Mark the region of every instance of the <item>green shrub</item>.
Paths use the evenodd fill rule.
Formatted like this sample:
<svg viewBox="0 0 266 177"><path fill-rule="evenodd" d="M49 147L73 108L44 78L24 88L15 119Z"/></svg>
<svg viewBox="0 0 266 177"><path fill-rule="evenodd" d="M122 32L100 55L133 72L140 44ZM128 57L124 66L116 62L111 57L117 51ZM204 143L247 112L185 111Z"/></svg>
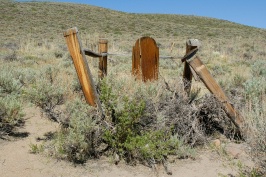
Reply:
<svg viewBox="0 0 266 177"><path fill-rule="evenodd" d="M158 84L142 85L142 83L137 86L132 93L126 93L122 96L119 96L120 85L125 81L112 79L104 79L101 83L101 90L100 99L102 102L106 115L106 119L108 126L104 129L103 140L110 146L112 153L119 155L119 157L124 159L130 163L140 160L142 162L162 162L171 154L187 154L178 150L181 146L180 139L184 134L181 132L179 136L177 132L185 131L187 135L187 130L179 130L179 126L174 120L178 121L172 111L177 111L180 116L184 113L183 112L179 113L180 109L175 110L177 107L182 105L182 103L178 103L175 108L172 107L174 104L171 99L172 94L167 93L167 91L161 92L162 90ZM159 103L153 103L156 98L152 98L157 95L160 99ZM182 127L186 127L183 124Z"/></svg>
<svg viewBox="0 0 266 177"><path fill-rule="evenodd" d="M244 86L246 98L249 100L258 101L262 101L262 95L266 94L266 73L265 69L266 65L266 62L262 60L257 60L251 67L251 71L253 75L253 77L248 80L243 84Z"/></svg>
<svg viewBox="0 0 266 177"><path fill-rule="evenodd" d="M15 72L13 68L7 67L8 68L1 67L0 70L0 94L9 94L18 92L19 90L22 86L22 84L19 79L19 74L16 72Z"/></svg>
<svg viewBox="0 0 266 177"><path fill-rule="evenodd" d="M266 110L265 102L266 94L266 81L265 77L261 76L262 77L254 77L247 81L244 85L245 89L246 101L246 105L245 116L248 126L252 133L248 134L247 136L247 140L251 147L252 147L252 151L251 153L254 158L258 168L258 172L263 174L264 173L265 175L266 169L266 138L265 140L266 134L266 118L265 120Z"/></svg>
<svg viewBox="0 0 266 177"><path fill-rule="evenodd" d="M143 133L145 134L128 137L125 143L124 142L125 154L126 154L139 159L142 161L148 161L153 160L161 162L167 158L167 156L171 154L175 154L178 150L179 140L176 138L172 137L170 133L166 131L160 130L156 131L147 132Z"/></svg>
<svg viewBox="0 0 266 177"><path fill-rule="evenodd" d="M65 89L60 82L60 81L57 80L56 76L58 72L58 71L53 68L49 67L48 67L39 75L37 80L25 90L26 96L32 103L39 107L51 118L57 121L58 121L58 114L55 110L56 106L60 105L64 103L64 99Z"/></svg>
<svg viewBox="0 0 266 177"><path fill-rule="evenodd" d="M245 94L247 99L250 100L257 102L260 102L262 97L262 95L266 93L266 78L264 77L255 77L248 80L244 83Z"/></svg>
<svg viewBox="0 0 266 177"><path fill-rule="evenodd" d="M264 60L258 60L251 66L251 70L254 76L258 77L262 76L260 77L266 77L266 68L265 70L266 66L266 61Z"/></svg>
<svg viewBox="0 0 266 177"><path fill-rule="evenodd" d="M23 117L24 115L22 111L22 104L17 96L13 95L8 95L5 97L0 97L0 135L2 134L6 134L11 133L14 129L14 128L23 124Z"/></svg>
<svg viewBox="0 0 266 177"><path fill-rule="evenodd" d="M123 108L119 109L119 110L115 108L113 111L115 112L112 116L111 122L109 122L111 125L115 127L115 131L114 129L106 129L103 137L106 142L110 145L114 152L119 154L119 155L123 156L127 153L126 142L140 134L140 130L138 124L140 120L140 119L144 112L145 104L143 101L130 100L126 97L124 97L123 102Z"/></svg>
<svg viewBox="0 0 266 177"><path fill-rule="evenodd" d="M165 85L165 80L147 84L141 82L137 82L132 78L120 78L110 75L100 81L98 86L100 94L100 99L105 117L101 117L97 110L85 104L85 101L77 100L68 104L64 112L68 121L56 136L55 145L55 156L68 159L77 163L83 163L88 159L92 157L97 157L102 153L117 155L122 159L129 163L134 163L138 161L152 165L152 163L160 162L164 163L168 156L174 154L181 158L187 157L191 157L193 153L190 147L205 143L208 137L217 132L229 132L231 127L226 124L228 118L217 101L214 97L208 97L201 99L195 101L183 96L184 93L172 85ZM120 94L123 89L123 95Z"/></svg>
<svg viewBox="0 0 266 177"><path fill-rule="evenodd" d="M57 85L54 85L46 81L48 80L44 79L39 79L41 80L37 80L35 84L33 84L31 88L27 89L26 92L27 97L32 103L41 108L44 112L56 119L53 115L56 106L63 104L64 100L64 89L61 87Z"/></svg>
<svg viewBox="0 0 266 177"><path fill-rule="evenodd" d="M246 105L246 109L244 110L246 122L249 129L252 133L247 134L247 141L253 149L251 153L257 166L257 169L248 171L247 174L251 176L257 176L252 174L255 173L261 174L265 174L266 170L266 140L265 141L266 133L266 118L265 120L266 110L265 102L266 94L266 74L265 70L266 62L262 60L258 60L251 66L251 70L253 75L253 77L248 80L243 84L244 88L244 92L246 99L245 98ZM256 175L259 176L261 175Z"/></svg>
<svg viewBox="0 0 266 177"><path fill-rule="evenodd" d="M78 163L84 163L88 158L97 156L96 148L98 147L98 141L100 140L99 135L97 126L95 120L97 116L97 110L89 106L83 101L77 99L72 102L68 103L66 109L66 113L68 116L69 124L67 128L63 127L57 134L54 142L55 146L55 155L62 158L66 158L71 161Z"/></svg>

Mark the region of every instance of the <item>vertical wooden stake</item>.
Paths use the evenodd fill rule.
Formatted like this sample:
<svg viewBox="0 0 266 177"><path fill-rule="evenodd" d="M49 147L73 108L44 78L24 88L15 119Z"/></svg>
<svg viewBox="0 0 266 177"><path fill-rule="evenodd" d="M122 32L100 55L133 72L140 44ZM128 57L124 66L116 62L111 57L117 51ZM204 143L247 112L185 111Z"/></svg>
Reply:
<svg viewBox="0 0 266 177"><path fill-rule="evenodd" d="M185 60L184 65L183 79L184 85L184 89L188 96L190 94L192 78L192 73L188 63ZM186 54L187 54L192 50L198 47L199 47L200 44L198 40L196 39L189 39L186 43Z"/></svg>
<svg viewBox="0 0 266 177"><path fill-rule="evenodd" d="M99 79L103 79L107 74L107 55L105 56L99 57L99 70L98 75ZM99 39L99 54L107 53L108 51L108 40L106 39Z"/></svg>

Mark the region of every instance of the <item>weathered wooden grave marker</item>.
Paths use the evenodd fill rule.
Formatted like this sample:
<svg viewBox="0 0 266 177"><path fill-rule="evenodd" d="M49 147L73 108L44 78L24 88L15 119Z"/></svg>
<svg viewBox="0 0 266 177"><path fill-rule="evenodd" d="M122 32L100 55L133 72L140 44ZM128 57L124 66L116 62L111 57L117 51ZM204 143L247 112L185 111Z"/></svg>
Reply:
<svg viewBox="0 0 266 177"><path fill-rule="evenodd" d="M190 40L187 42L187 49L186 54L183 58L182 60L183 62L187 62L188 66L185 65L185 69L187 69L188 70L183 72L187 74L183 76L185 77L183 78L189 78L190 85L191 83L192 74L191 73L195 72L211 93L215 95L218 100L223 104L224 108L225 111L232 121L236 127L238 132L244 135L246 132L244 125L244 119L240 114L233 106L225 94L222 89L215 80L210 73L199 57L195 55L197 51L198 47L191 48L189 44L191 44L191 41L196 41L194 40ZM190 86L186 88L187 93L191 92L190 91L191 85ZM192 45L195 46L197 45Z"/></svg>
<svg viewBox="0 0 266 177"><path fill-rule="evenodd" d="M134 48L133 46L132 57L132 71L133 75L135 75L137 79L141 79L145 82L149 80L149 81L156 80L158 79L159 65L159 49L154 39L149 37L142 37L136 41Z"/></svg>
<svg viewBox="0 0 266 177"><path fill-rule="evenodd" d="M86 58L84 50L82 49L82 45L78 35L78 30L76 27L69 29L64 32L64 36L66 40L67 45L75 67L82 89L83 92L86 100L88 104L95 107L97 106L100 110L101 112L101 105L95 87L89 67Z"/></svg>

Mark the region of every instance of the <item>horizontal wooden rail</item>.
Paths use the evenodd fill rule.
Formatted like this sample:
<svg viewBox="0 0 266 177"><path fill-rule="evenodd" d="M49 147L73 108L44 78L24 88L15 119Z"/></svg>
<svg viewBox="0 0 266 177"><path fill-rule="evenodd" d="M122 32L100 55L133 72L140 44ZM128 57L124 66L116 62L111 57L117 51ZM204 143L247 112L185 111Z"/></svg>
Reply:
<svg viewBox="0 0 266 177"><path fill-rule="evenodd" d="M130 53L101 53L101 54L94 52L91 50L87 49L83 49L83 50L85 53L85 55L95 58L107 56L126 56L130 57L133 55ZM160 59L184 59L184 57L182 56L159 56Z"/></svg>
<svg viewBox="0 0 266 177"><path fill-rule="evenodd" d="M91 57L98 58L99 57L103 57L108 55L108 53L102 53L100 54L92 51L88 49L83 49L83 50L86 56L87 55Z"/></svg>

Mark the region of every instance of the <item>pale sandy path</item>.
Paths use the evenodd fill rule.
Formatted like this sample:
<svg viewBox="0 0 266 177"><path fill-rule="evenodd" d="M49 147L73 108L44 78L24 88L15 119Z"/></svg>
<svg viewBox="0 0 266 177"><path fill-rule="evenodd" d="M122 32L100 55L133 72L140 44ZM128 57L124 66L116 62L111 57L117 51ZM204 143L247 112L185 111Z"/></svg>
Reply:
<svg viewBox="0 0 266 177"><path fill-rule="evenodd" d="M31 143L36 144L36 137L43 137L44 134L50 131L54 131L58 128L58 124L50 121L40 115L40 111L35 108L28 108L25 110L26 114L26 121L25 128L21 130L29 133L29 136L15 141L0 141L0 177L69 177L143 177L154 177L152 176L164 177L168 176L162 166L157 166L157 174L150 168L140 165L134 167L123 164L125 163L120 163L117 165L113 165L106 157L99 160L90 160L83 166L80 165L75 167L73 164L63 161L59 161L55 159L39 155L32 154L29 152ZM201 154L194 160L186 159L188 160L179 160L170 165L173 173L172 177L212 177L219 176L219 174L227 175L228 174L236 174L235 168L227 161L223 160L214 152L206 151Z"/></svg>

